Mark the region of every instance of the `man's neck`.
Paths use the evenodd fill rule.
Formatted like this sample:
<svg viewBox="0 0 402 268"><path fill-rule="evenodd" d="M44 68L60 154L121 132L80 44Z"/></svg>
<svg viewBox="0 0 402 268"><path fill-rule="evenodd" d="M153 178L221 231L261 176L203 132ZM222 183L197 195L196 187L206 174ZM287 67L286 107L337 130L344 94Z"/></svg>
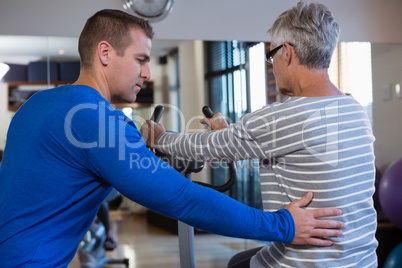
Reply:
<svg viewBox="0 0 402 268"><path fill-rule="evenodd" d="M337 95L344 95L330 80L328 74L327 69L317 70L310 70L304 67L300 67L296 73L292 82L293 96L306 97L319 97Z"/></svg>
<svg viewBox="0 0 402 268"><path fill-rule="evenodd" d="M111 99L110 92L107 85L106 80L104 77L97 77L93 75L95 72L88 70L86 70L82 69L80 75L78 79L73 85L85 85L93 88L99 92L103 98L104 98L109 102L111 102Z"/></svg>

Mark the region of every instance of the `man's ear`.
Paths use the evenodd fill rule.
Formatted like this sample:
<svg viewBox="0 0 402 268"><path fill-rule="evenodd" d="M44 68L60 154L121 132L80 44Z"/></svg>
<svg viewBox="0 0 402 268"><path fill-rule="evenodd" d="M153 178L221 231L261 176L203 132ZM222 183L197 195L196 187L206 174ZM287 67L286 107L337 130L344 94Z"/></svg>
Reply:
<svg viewBox="0 0 402 268"><path fill-rule="evenodd" d="M285 61L286 61L287 65L290 65L295 59L296 54L295 56L294 48L290 45L288 43L284 43L283 46L282 56Z"/></svg>
<svg viewBox="0 0 402 268"><path fill-rule="evenodd" d="M109 43L105 41L101 41L98 45L97 49L97 53L99 58L101 62L104 66L108 65L111 54L113 48L112 47Z"/></svg>

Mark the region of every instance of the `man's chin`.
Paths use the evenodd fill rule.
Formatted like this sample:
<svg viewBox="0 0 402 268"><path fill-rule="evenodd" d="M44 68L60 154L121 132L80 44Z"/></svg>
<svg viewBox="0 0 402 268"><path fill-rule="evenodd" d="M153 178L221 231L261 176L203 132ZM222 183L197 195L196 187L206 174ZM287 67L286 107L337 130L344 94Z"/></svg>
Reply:
<svg viewBox="0 0 402 268"><path fill-rule="evenodd" d="M112 103L115 104L133 103L136 101L136 96L129 98L117 98L112 100Z"/></svg>

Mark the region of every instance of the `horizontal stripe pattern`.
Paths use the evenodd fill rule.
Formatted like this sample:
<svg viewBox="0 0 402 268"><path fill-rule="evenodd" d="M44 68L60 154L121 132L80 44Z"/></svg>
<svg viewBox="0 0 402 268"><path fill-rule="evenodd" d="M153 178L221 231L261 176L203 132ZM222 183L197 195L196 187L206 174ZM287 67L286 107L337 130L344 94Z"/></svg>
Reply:
<svg viewBox="0 0 402 268"><path fill-rule="evenodd" d="M334 218L346 222L343 236L333 239L334 244L329 247L296 246L273 242L271 246L264 247L256 256L253 263L258 267L328 267L329 260L332 267L377 267L377 257L375 252L378 244L375 238L376 222L376 215L373 205L372 196L375 190L374 185L375 172L373 146L374 139L369 121L363 108L351 96L328 96L330 97L307 98L292 97L283 103L275 103L245 116L240 122L231 125L225 130L186 135L172 134L162 134L156 146L163 151L189 158L207 161L232 161L255 158L260 160L260 171L261 191L264 210L272 212L283 208L288 204L301 198L308 191L313 191L314 197L307 209L327 207L336 207L342 209L343 215Z"/></svg>

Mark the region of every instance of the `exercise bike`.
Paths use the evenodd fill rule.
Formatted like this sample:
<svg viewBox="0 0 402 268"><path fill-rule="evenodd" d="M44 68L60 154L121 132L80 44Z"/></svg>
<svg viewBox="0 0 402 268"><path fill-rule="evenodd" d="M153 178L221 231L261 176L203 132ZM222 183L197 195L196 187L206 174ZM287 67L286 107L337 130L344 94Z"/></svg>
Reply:
<svg viewBox="0 0 402 268"><path fill-rule="evenodd" d="M94 221L84 237L81 241L79 246L78 253L79 261L82 268L98 268L102 267L107 264L124 264L126 268L130 267L129 266L129 259L125 258L121 259L112 259L106 258L106 251L103 246L106 239L106 233L105 228L101 222L95 219Z"/></svg>
<svg viewBox="0 0 402 268"><path fill-rule="evenodd" d="M196 266L194 250L194 227L188 225L182 222L178 221L178 237L179 241L180 263L181 268L195 268ZM155 155L162 159L182 174L182 175L191 180L191 174L200 172L204 166L204 162L177 158L167 154L162 153L158 150L154 150ZM214 185L206 183L194 181L192 181L203 186L208 187L221 192L226 192L236 183L236 174L235 167L233 162L227 163L229 170L229 177L223 185ZM164 106L159 105L155 109L151 119L158 124L164 110ZM207 106L203 106L202 111L207 118L213 118L213 111Z"/></svg>
<svg viewBox="0 0 402 268"><path fill-rule="evenodd" d="M103 246L106 238L105 228L100 221L95 220L80 243L78 251L81 268L100 268L107 264L123 264L129 268L129 259L125 258L121 259L110 259L106 258L106 251ZM196 268L194 249L194 228L180 221L178 223L178 231L180 258L180 262L181 268ZM174 157L170 155L162 153L157 150L153 150L154 154L169 164L191 181L191 174L199 172L204 168L204 162L183 159ZM233 186L236 181L236 176L234 162L227 163L229 170L229 179L222 185L215 185L194 181L194 182L221 192L226 192ZM164 106L158 105L155 109L150 119L158 123L164 111ZM212 118L213 114L212 110L208 107L204 105L203 110L204 115L208 118Z"/></svg>

